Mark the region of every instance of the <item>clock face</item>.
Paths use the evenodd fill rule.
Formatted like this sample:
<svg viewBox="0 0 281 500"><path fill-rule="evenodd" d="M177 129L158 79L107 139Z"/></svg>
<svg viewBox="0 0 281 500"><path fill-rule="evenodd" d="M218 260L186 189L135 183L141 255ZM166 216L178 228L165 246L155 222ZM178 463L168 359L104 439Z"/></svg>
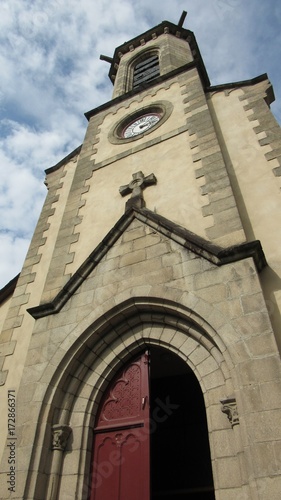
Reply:
<svg viewBox="0 0 281 500"><path fill-rule="evenodd" d="M151 128L159 122L161 118L161 115L157 113L150 113L142 116L136 119L124 128L123 133L124 134L122 134L124 138L130 138L141 134L145 132Z"/></svg>

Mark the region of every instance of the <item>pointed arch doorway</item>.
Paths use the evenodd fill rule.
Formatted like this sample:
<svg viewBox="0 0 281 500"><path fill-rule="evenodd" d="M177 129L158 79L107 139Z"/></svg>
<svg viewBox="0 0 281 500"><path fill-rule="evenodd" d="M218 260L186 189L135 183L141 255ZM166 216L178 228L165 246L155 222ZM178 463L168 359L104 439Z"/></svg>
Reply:
<svg viewBox="0 0 281 500"><path fill-rule="evenodd" d="M111 383L101 401L94 433L94 445L92 465L92 482L90 500L215 500L205 408L201 388L191 369L178 356L163 348L153 346L121 370Z"/></svg>

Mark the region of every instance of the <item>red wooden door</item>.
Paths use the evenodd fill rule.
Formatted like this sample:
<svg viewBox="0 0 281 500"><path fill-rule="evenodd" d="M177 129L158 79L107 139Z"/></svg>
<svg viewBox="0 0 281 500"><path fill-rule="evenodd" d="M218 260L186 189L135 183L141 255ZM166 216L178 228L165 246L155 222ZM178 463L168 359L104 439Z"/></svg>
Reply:
<svg viewBox="0 0 281 500"><path fill-rule="evenodd" d="M144 354L131 363L119 373L110 386L101 403L96 426L95 425L94 451L92 469L92 483L90 500L149 500L150 491L149 476L149 388L148 365L148 355Z"/></svg>

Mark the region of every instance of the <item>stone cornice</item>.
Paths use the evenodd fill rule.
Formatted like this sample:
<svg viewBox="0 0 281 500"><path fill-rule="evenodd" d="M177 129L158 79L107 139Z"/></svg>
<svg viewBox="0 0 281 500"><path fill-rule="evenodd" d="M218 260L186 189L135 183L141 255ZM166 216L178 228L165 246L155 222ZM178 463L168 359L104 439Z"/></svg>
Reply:
<svg viewBox="0 0 281 500"><path fill-rule="evenodd" d="M204 86L209 85L209 80L207 81L204 80L204 76L198 61L195 60L180 67L175 69L168 73L164 75L159 76L151 81L144 83L136 88L129 91L124 94L113 99L85 113L85 117L89 121L92 116L96 115L100 112L105 110L117 104L121 103L129 98L134 96L145 90L155 86L187 71L194 68L197 68Z"/></svg>
<svg viewBox="0 0 281 500"><path fill-rule="evenodd" d="M169 34L185 40L188 42L193 53L194 58L199 64L204 74L204 79L207 85L208 85L209 80L205 66L195 37L193 32L182 27L183 26L176 25L168 21L163 21L163 22L138 36L119 46L115 50L109 72L109 78L113 83L118 69L119 60L122 56L136 48L142 46L146 43L164 34Z"/></svg>
<svg viewBox="0 0 281 500"><path fill-rule="evenodd" d="M255 85L263 81L269 80L267 73L265 73L253 78L241 81L225 83L224 84L214 85L210 86L205 89L206 93L212 93L221 91L225 91L234 89L246 87ZM273 88L271 83L267 89L266 96L266 101L269 106L275 99Z"/></svg>

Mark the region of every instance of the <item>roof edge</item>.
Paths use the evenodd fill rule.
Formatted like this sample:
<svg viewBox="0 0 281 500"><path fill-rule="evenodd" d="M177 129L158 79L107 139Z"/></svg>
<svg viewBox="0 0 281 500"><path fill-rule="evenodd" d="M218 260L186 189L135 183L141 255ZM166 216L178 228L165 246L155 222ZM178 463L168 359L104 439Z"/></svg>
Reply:
<svg viewBox="0 0 281 500"><path fill-rule="evenodd" d="M1 289L0 290L0 304L2 303L8 298L12 295L16 287L20 274L18 274L11 280Z"/></svg>
<svg viewBox="0 0 281 500"><path fill-rule="evenodd" d="M214 92L234 89L237 88L242 88L246 86L251 86L267 80L269 82L269 86L266 92L266 101L268 105L275 101L275 97L273 88L271 83L266 72L262 74L250 79L234 82L227 83L216 85L212 85L206 88L206 92Z"/></svg>
<svg viewBox="0 0 281 500"><path fill-rule="evenodd" d="M57 170L62 166L69 161L75 156L80 153L82 146L81 144L56 164L54 166L50 167L45 170L46 175L47 175Z"/></svg>

